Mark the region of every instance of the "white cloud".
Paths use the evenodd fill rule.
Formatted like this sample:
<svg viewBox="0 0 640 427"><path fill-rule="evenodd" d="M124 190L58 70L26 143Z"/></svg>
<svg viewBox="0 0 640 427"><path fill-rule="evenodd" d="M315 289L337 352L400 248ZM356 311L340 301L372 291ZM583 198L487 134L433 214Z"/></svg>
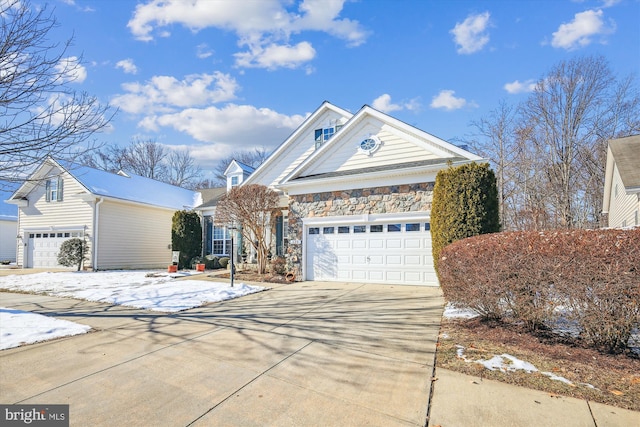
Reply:
<svg viewBox="0 0 640 427"><path fill-rule="evenodd" d="M128 59L121 60L116 63L116 68L121 68L125 73L130 74L137 74L138 69L137 68L137 67L132 59L128 58Z"/></svg>
<svg viewBox="0 0 640 427"><path fill-rule="evenodd" d="M123 111L134 114L153 114L158 112L167 113L173 112L177 109L228 101L236 98L236 91L239 90L239 86L234 78L227 74L216 72L212 74L197 74L186 76L184 80L180 81L170 76L155 76L145 83L127 83L122 85L127 93L117 96L112 100L112 104L119 107Z"/></svg>
<svg viewBox="0 0 640 427"><path fill-rule="evenodd" d="M240 67L253 68L265 68L269 70L274 70L281 67L294 69L314 58L316 53L315 49L307 42L301 42L294 46L271 44L265 47L259 46L253 46L249 52L241 52L234 55L236 58L236 65Z"/></svg>
<svg viewBox="0 0 640 427"><path fill-rule="evenodd" d="M171 114L159 115L147 121L144 125L154 130L160 127L169 127L189 135L199 141L220 144L227 144L236 151L248 148L265 146L274 147L280 143L294 130L302 123L305 117L300 115L287 116L267 108L258 108L248 105L241 105L229 104L221 108L211 107L199 109L191 108Z"/></svg>
<svg viewBox="0 0 640 427"><path fill-rule="evenodd" d="M511 83L507 83L503 86L506 91L511 94L515 94L531 92L535 89L536 85L535 81L531 79L521 82L517 80Z"/></svg>
<svg viewBox="0 0 640 427"><path fill-rule="evenodd" d="M489 24L490 15L488 11L481 14L470 15L461 23L456 23L455 27L450 31L454 36L454 40L458 47L457 52L461 54L470 54L481 50L489 41L489 35L485 32Z"/></svg>
<svg viewBox="0 0 640 427"><path fill-rule="evenodd" d="M197 51L196 56L201 59L205 59L213 55L213 52L206 43L204 43L197 46Z"/></svg>
<svg viewBox="0 0 640 427"><path fill-rule="evenodd" d="M612 20L609 26L605 25L603 18L603 10L589 10L575 14L573 21L561 24L557 31L553 33L551 45L557 48L562 48L567 50L571 50L588 45L592 42L593 37L600 35L605 35L615 31L615 24Z"/></svg>
<svg viewBox="0 0 640 427"><path fill-rule="evenodd" d="M62 58L55 67L55 69L62 77L62 79L69 82L80 83L84 82L87 76L87 70L83 65L79 63L79 58L75 56L70 56L72 57Z"/></svg>
<svg viewBox="0 0 640 427"><path fill-rule="evenodd" d="M406 102L399 104L395 104L391 102L391 96L388 94L384 94L373 100L372 107L380 111L385 113L389 113L394 111L405 110L415 111L419 109L420 105L417 98L412 99Z"/></svg>
<svg viewBox="0 0 640 427"><path fill-rule="evenodd" d="M478 107L474 102L469 102L462 98L458 98L454 96L455 91L451 90L441 90L437 95L433 97L431 102L430 107L436 109L444 109L450 111L462 108L466 106L471 107Z"/></svg>
<svg viewBox="0 0 640 427"><path fill-rule="evenodd" d="M249 46L249 51L236 54L237 66L262 67L272 69L280 67L298 67L314 58L316 52L308 41L301 41L294 46L289 42L291 34L298 34L305 31L321 31L346 41L348 46L357 46L364 43L369 34L357 21L340 17L345 0L305 0L295 9L297 3L286 0L263 0L252 2L249 8L245 2L233 0L219 0L214 2L206 0L193 0L187 3L182 0L153 0L145 4L139 4L127 26L138 40L150 41L162 31L166 37L169 31L163 28L179 23L195 32L209 26L235 32L239 39L239 46Z"/></svg>

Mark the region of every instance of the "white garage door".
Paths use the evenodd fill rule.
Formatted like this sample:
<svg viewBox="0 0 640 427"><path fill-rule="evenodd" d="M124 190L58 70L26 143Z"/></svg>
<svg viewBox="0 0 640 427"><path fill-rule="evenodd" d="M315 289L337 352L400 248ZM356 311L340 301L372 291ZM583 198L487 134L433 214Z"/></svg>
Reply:
<svg viewBox="0 0 640 427"><path fill-rule="evenodd" d="M74 237L81 237L83 232L35 232L29 233L29 237L27 251L27 267L40 268L66 268L58 264L57 257L60 246L64 241Z"/></svg>
<svg viewBox="0 0 640 427"><path fill-rule="evenodd" d="M306 228L306 280L399 284L438 286L438 283L433 264L431 244L430 223L423 221L413 221L387 223L312 225Z"/></svg>

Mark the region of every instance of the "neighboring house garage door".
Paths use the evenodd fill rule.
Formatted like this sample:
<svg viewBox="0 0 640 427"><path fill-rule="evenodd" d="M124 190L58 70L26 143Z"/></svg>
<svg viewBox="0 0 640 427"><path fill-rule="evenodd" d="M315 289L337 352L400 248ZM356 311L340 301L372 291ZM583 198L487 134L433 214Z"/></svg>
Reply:
<svg viewBox="0 0 640 427"><path fill-rule="evenodd" d="M57 257L60 246L64 241L74 237L82 237L82 231L75 232L30 232L29 237L27 251L27 262L25 266L35 268L66 268L58 264Z"/></svg>
<svg viewBox="0 0 640 427"><path fill-rule="evenodd" d="M333 222L327 225L315 224L305 227L306 241L306 279L320 281L337 281L438 286L432 258L430 226L428 221L407 220L390 223L361 223L341 224Z"/></svg>

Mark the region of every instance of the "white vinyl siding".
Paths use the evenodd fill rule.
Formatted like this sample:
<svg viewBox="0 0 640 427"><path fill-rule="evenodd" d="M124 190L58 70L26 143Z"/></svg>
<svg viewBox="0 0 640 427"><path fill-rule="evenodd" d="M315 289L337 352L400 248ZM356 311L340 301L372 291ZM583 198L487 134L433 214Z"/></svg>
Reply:
<svg viewBox="0 0 640 427"><path fill-rule="evenodd" d="M132 268L164 268L171 263L171 250L169 246L171 242L171 231L173 211L125 203L120 203L105 199L99 206L99 214L98 225L99 231L97 269Z"/></svg>
<svg viewBox="0 0 640 427"><path fill-rule="evenodd" d="M351 131L346 136L353 142L340 145L323 161L306 171L304 175L312 175L337 171L344 171L396 164L435 159L439 157L424 148L383 128L368 125ZM358 150L359 143L369 135L376 135L382 143L381 147L371 156Z"/></svg>
<svg viewBox="0 0 640 427"><path fill-rule="evenodd" d="M609 227L615 228L624 226L623 224L628 226L635 225L636 212L640 209L640 203L638 199L638 194L625 194L624 187L617 166L614 166L613 179L613 183L612 184L614 188L618 187L617 195L612 191L609 213Z"/></svg>
<svg viewBox="0 0 640 427"><path fill-rule="evenodd" d="M28 233L38 231L43 232L81 230L88 236L93 236L92 224L93 212L92 205L73 195L86 193L86 189L70 176L66 174L62 176L65 184L63 201L52 203L46 201L46 180L37 186L28 196L29 206L19 207L19 220L20 228L19 232L24 238L24 243L28 243ZM30 249L22 245L18 245L17 261L18 265L25 265L25 251ZM89 238L88 245L88 255L90 260L91 243ZM90 266L90 261L84 265Z"/></svg>
<svg viewBox="0 0 640 427"><path fill-rule="evenodd" d="M310 131L299 135L300 141L292 141L290 148L281 154L277 162L273 164L266 170L261 171L261 176L258 177L258 181L253 183L259 183L263 185L272 186L278 183L291 172L303 161L315 151L314 129L326 127L331 123L335 123L336 120L344 119L343 116L333 111L328 111L319 116L313 123L308 126Z"/></svg>

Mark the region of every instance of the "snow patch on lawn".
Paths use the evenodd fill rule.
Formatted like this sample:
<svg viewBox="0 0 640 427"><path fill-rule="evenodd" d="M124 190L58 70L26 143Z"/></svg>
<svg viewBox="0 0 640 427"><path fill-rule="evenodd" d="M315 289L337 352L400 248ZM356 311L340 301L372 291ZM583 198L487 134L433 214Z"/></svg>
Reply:
<svg viewBox="0 0 640 427"><path fill-rule="evenodd" d="M52 318L42 315L24 311L0 307L0 350L12 348L25 344L29 344L67 336L82 334L92 330L90 326L79 324L65 320Z"/></svg>
<svg viewBox="0 0 640 427"><path fill-rule="evenodd" d="M530 373L538 372L552 380L565 383L571 386L575 386L576 385L569 380L550 372L541 372L532 364L530 362L524 361L514 356L508 354L496 355L489 359L480 359L474 360L467 357L464 352L465 347L456 344L458 358L468 363L477 363L492 371L498 370L502 372L512 372L520 370ZM595 389L593 385L585 383L581 383L579 384L590 388Z"/></svg>
<svg viewBox="0 0 640 427"><path fill-rule="evenodd" d="M262 291L269 288L238 283L233 287L225 283L196 280L174 280L185 273L171 276L165 273L142 271L110 271L108 272L69 272L16 275L0 277L0 289L74 298L163 312L177 312L210 303L227 300ZM0 308L0 349L10 348L25 344L43 341L55 338L83 333L92 329L88 326L76 324L68 321L8 308Z"/></svg>

